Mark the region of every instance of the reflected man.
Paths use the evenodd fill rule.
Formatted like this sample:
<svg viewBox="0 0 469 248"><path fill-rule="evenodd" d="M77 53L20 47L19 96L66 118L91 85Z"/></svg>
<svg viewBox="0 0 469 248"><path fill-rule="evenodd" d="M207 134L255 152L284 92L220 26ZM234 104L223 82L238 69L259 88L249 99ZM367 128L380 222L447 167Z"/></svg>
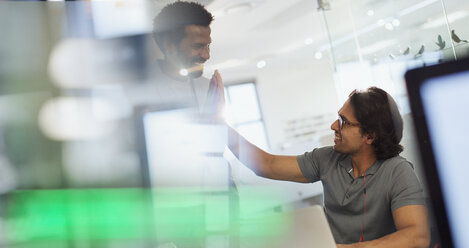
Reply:
<svg viewBox="0 0 469 248"><path fill-rule="evenodd" d="M131 101L133 105L166 104L173 104L179 107L197 107L199 111L212 113L219 110L219 106L213 104L221 102L213 92L217 92L216 85L223 85L215 82L221 81L220 74L216 70L210 80L203 77L204 64L210 57L211 32L210 25L214 19L211 13L206 10L204 6L198 3L177 1L173 3L166 5L154 19L153 24L153 38L164 55L164 59L158 59L151 67L151 83L142 87L136 87L139 91Z"/></svg>

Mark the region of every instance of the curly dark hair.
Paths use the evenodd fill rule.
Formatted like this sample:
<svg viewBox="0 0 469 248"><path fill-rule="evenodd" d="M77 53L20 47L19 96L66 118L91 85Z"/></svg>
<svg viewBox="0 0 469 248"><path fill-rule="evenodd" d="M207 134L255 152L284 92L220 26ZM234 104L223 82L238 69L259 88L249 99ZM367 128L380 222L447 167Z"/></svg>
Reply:
<svg viewBox="0 0 469 248"><path fill-rule="evenodd" d="M190 2L178 1L173 3L166 5L157 16L153 19L153 37L158 46L163 50L162 43L164 39L168 39L173 43L178 44L185 36L185 26L190 25L199 25L208 27L214 19L213 15L205 9L204 5L194 2Z"/></svg>
<svg viewBox="0 0 469 248"><path fill-rule="evenodd" d="M396 156L403 151L403 146L399 144L402 138L403 132L403 121L396 103L392 97L382 89L375 87L371 87L363 91L354 90L349 96L350 102L354 110L355 115L360 124L361 133L374 135L375 139L372 144L373 147L378 160L387 159Z"/></svg>

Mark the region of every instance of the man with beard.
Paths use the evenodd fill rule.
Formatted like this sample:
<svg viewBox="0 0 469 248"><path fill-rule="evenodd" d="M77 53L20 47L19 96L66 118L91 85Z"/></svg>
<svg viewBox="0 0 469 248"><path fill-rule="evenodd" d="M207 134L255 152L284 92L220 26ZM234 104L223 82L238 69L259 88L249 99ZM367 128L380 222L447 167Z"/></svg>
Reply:
<svg viewBox="0 0 469 248"><path fill-rule="evenodd" d="M231 130L229 147L240 161L260 176L272 179L305 183L321 181L324 189L324 209L334 237L338 247L428 247L430 239L427 211L422 188L415 174L411 163L398 154L404 149L400 144L403 132L403 122L395 102L389 94L378 88L372 87L364 91L353 91L338 113L338 119L332 123L331 128L335 132L334 146L317 148L298 156L283 156L268 154L250 143L235 131Z"/></svg>
<svg viewBox="0 0 469 248"><path fill-rule="evenodd" d="M200 113L209 114L215 114L219 112L222 104L215 104L220 102L217 86L222 84L216 82L221 81L220 74L216 70L210 81L202 76L205 62L210 58L211 31L210 26L214 16L198 3L177 1L177 2L166 5L154 19L153 38L163 54L165 58L156 60L150 68L150 82L133 89L135 93L130 92L130 99L134 106L141 105L173 104L179 107L196 107Z"/></svg>

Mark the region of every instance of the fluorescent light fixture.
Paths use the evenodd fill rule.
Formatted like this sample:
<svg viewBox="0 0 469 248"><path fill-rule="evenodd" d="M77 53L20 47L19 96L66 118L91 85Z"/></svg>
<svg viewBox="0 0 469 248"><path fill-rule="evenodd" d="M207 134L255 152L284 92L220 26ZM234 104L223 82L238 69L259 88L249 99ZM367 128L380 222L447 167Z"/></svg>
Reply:
<svg viewBox="0 0 469 248"><path fill-rule="evenodd" d="M242 12L246 12L252 9L253 5L251 3L247 2L241 2L243 3L238 3L230 6L226 8L224 10L226 14L232 14Z"/></svg>
<svg viewBox="0 0 469 248"><path fill-rule="evenodd" d="M426 7L434 3L440 1L438 0L428 0L421 2L411 6L398 12L396 15L398 16L402 16L407 15L420 10L421 9Z"/></svg>
<svg viewBox="0 0 469 248"><path fill-rule="evenodd" d="M435 19L426 23L421 26L421 28L426 29L430 29L438 27L445 25L446 21L445 17L441 17L436 19ZM458 11L448 14L447 16L449 24L450 23L452 23L458 20L465 18L469 16L469 13L466 11L460 10L462 11Z"/></svg>

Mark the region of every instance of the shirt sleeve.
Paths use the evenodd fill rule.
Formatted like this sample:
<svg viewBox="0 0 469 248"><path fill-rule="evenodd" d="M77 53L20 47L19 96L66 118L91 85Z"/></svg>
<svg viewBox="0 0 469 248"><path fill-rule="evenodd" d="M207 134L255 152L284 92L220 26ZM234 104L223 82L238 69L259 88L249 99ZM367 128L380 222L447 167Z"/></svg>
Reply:
<svg viewBox="0 0 469 248"><path fill-rule="evenodd" d="M311 182L315 182L320 180L320 172L318 159L317 152L318 149L314 149L313 151L309 152L305 152L304 154L300 155L297 156L297 160L301 171L304 176Z"/></svg>
<svg viewBox="0 0 469 248"><path fill-rule="evenodd" d="M422 187L414 171L411 162L405 161L396 166L393 172L393 178L391 190L391 207L392 211L404 206L411 205L425 205L425 200Z"/></svg>

